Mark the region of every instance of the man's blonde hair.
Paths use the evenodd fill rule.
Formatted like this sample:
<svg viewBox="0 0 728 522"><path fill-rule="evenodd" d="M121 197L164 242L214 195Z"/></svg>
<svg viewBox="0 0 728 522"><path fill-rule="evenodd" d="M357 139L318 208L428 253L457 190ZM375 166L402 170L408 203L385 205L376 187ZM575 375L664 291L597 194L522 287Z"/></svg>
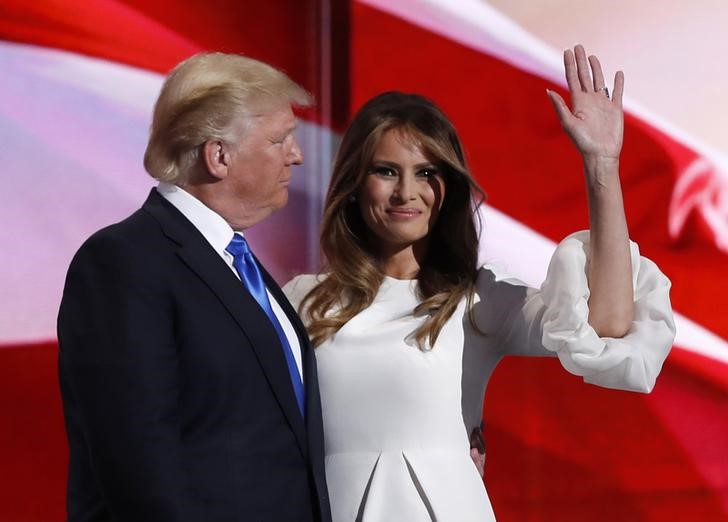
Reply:
<svg viewBox="0 0 728 522"><path fill-rule="evenodd" d="M184 183L191 167L197 162L201 146L210 139L218 139L230 143L238 137L241 123L253 115L275 109L285 102L297 107L309 107L312 103L311 95L282 72L267 64L241 55L214 52L194 55L176 66L165 81L155 106L149 139L144 157L144 166L150 175L158 180L174 183Z"/></svg>

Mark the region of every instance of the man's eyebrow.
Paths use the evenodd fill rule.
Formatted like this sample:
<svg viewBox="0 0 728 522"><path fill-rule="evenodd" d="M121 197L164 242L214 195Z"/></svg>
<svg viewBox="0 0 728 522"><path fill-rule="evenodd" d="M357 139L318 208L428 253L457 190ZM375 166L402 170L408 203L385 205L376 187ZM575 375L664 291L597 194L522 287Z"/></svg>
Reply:
<svg viewBox="0 0 728 522"><path fill-rule="evenodd" d="M281 139L286 137L293 133L298 127L297 123L285 127L278 132L274 132L271 128L269 136L270 139Z"/></svg>
<svg viewBox="0 0 728 522"><path fill-rule="evenodd" d="M280 133L282 136L286 136L292 133L297 130L298 126L298 122L296 122L292 124L285 127L284 130Z"/></svg>

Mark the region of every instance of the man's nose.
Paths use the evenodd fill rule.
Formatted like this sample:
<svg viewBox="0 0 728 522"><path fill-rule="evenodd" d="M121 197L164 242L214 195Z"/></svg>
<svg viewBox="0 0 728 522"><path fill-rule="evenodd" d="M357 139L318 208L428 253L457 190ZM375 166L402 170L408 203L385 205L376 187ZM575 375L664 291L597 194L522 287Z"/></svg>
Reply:
<svg viewBox="0 0 728 522"><path fill-rule="evenodd" d="M295 165L302 165L304 157L302 150L298 142L294 136L291 149L289 155L289 163Z"/></svg>

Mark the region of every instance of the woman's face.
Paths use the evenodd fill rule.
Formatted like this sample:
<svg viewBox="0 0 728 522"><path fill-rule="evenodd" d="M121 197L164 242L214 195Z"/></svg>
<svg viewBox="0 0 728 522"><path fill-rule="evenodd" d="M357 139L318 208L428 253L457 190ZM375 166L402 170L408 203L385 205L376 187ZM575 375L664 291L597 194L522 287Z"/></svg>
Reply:
<svg viewBox="0 0 728 522"><path fill-rule="evenodd" d="M383 253L400 250L425 240L436 221L445 196L445 182L442 174L431 156L424 151L417 140L397 129L391 129L383 135L374 152L369 170L357 194L357 201L361 214L373 240L379 242L373 246Z"/></svg>

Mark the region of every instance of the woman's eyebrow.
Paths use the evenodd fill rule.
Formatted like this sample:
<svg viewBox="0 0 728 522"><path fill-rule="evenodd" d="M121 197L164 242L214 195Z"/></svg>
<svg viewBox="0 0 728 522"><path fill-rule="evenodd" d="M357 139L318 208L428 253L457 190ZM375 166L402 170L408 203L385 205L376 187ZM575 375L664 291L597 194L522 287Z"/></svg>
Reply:
<svg viewBox="0 0 728 522"><path fill-rule="evenodd" d="M372 164L385 166L392 167L401 168L401 165L395 162L387 160L373 158ZM415 169L428 168L426 167L433 168L437 168L436 164L428 161L429 162L424 162L413 165Z"/></svg>

